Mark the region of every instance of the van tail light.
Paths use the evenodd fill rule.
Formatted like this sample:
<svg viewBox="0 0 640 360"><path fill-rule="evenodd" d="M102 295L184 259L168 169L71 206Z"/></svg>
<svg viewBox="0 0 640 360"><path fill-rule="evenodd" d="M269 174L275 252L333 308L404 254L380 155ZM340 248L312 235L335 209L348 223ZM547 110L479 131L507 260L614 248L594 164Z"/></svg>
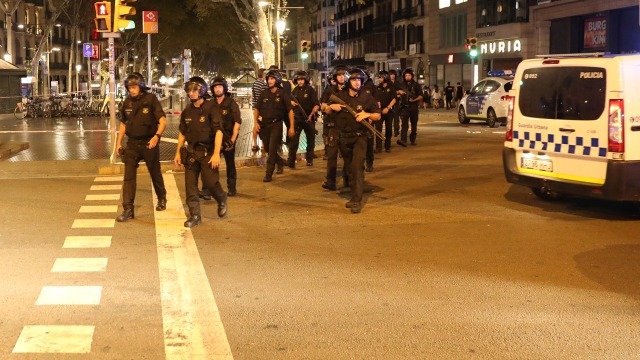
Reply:
<svg viewBox="0 0 640 360"><path fill-rule="evenodd" d="M624 152L624 101L621 99L611 99L609 103L609 119L608 124L609 128L608 135L608 151L621 153Z"/></svg>
<svg viewBox="0 0 640 360"><path fill-rule="evenodd" d="M511 96L507 96L508 103L507 108L507 118L506 125L505 140L508 141L512 141L513 139L513 117L514 107L515 97Z"/></svg>

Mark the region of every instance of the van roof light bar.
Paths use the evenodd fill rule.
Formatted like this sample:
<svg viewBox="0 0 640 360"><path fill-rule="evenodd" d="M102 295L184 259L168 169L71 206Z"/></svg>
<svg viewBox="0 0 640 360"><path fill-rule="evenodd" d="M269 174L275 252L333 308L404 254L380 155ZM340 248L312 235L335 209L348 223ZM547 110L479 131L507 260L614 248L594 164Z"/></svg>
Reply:
<svg viewBox="0 0 640 360"><path fill-rule="evenodd" d="M607 55L611 54L607 52L595 52L593 53L580 53L558 54L550 54L536 55L536 58L572 58L593 57L602 57L606 55Z"/></svg>

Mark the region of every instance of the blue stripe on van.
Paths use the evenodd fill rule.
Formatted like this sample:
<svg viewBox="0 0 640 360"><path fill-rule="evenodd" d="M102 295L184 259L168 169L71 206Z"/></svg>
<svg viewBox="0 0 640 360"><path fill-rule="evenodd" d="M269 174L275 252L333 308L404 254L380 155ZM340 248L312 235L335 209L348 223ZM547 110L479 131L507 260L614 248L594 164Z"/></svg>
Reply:
<svg viewBox="0 0 640 360"><path fill-rule="evenodd" d="M544 133L524 131L514 131L514 141L517 141L519 147L535 150L546 151L552 151L556 153L576 154L578 155L596 157L606 157L608 148L599 146L600 142L598 138L594 138L576 137L572 138L566 135L559 136L560 142L556 143L555 141L557 137L552 134L546 134L546 141L542 140L545 138Z"/></svg>

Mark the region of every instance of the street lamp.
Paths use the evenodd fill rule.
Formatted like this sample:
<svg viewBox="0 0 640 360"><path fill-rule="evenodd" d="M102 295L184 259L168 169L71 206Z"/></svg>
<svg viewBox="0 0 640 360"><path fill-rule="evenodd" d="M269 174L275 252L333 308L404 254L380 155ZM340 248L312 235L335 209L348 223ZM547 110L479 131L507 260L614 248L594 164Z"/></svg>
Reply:
<svg viewBox="0 0 640 360"><path fill-rule="evenodd" d="M79 73L82 69L82 65L80 64L78 64L75 66L76 70L76 91L78 92L80 91L79 84Z"/></svg>

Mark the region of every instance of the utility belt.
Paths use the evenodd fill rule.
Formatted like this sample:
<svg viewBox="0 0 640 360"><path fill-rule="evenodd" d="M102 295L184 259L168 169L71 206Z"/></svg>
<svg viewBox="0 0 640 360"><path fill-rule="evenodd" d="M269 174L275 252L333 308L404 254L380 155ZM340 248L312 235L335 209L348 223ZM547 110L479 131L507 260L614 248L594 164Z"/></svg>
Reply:
<svg viewBox="0 0 640 360"><path fill-rule="evenodd" d="M279 118L264 118L263 116L261 123L261 125L268 125L275 124L279 122L282 122L283 120Z"/></svg>
<svg viewBox="0 0 640 360"><path fill-rule="evenodd" d="M127 134L127 137L130 139L128 140L133 140L143 142L141 141L148 142L154 135L155 137L155 133L149 136L131 136Z"/></svg>
<svg viewBox="0 0 640 360"><path fill-rule="evenodd" d="M190 169L195 163L208 156L213 152L214 147L212 143L207 143L197 142L197 143L189 145L180 149L181 161L186 169Z"/></svg>

